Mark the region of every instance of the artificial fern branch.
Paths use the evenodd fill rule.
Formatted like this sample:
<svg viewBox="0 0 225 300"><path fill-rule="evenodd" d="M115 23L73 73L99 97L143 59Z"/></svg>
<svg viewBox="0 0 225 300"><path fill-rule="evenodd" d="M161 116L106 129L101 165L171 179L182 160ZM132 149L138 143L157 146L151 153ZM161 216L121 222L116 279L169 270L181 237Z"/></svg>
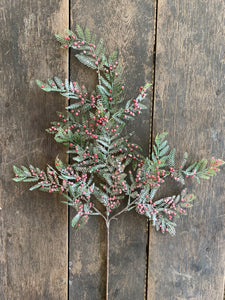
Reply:
<svg viewBox="0 0 225 300"><path fill-rule="evenodd" d="M67 79L63 81L56 77L49 79L47 83L37 80L38 85L44 92L57 92L71 101L65 113L57 112L59 120L52 122L47 132L54 135L54 140L67 146L66 152L71 156L71 163L67 165L57 156L54 167L50 166L44 171L32 166L13 167L15 175L14 181L32 182L31 191L35 189L50 193L60 193L65 199L61 201L74 209L74 215L72 219L72 226L77 230L84 226L91 216L99 216L103 218L106 224L107 240L107 251L106 300L108 300L109 258L109 230L110 222L116 219L123 213L133 210L147 218L155 228L163 233L175 234L176 219L187 214L187 209L191 207L195 196L186 192L185 183L189 178L196 179L198 183L202 179L207 179L217 174L224 163L221 159L212 158L209 162L205 158L188 165L188 154L185 152L180 162L176 158L174 148L170 149L166 139L167 133L157 134L150 157L144 157L141 147L132 142L132 133L124 135L124 128L140 114L142 110L147 108L143 103L147 96L147 91L151 85L147 83L139 89L139 95L126 101L123 94L124 86L122 79L122 69L117 59L117 51L106 57L104 44L102 38L96 44L96 36L91 34L87 27L84 31L80 26L76 26L76 32L67 29L66 35L56 35L56 38L64 49L72 48L75 52L75 57L84 65L96 71L98 83L94 91L89 93L85 87ZM180 183L180 190L176 194L160 198L157 193L167 184L167 176Z"/></svg>

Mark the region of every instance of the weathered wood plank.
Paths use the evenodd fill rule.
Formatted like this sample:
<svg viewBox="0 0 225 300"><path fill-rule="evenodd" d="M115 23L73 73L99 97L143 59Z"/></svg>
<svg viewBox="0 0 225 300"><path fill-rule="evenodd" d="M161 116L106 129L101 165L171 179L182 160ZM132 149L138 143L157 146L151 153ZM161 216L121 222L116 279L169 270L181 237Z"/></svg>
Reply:
<svg viewBox="0 0 225 300"><path fill-rule="evenodd" d="M169 142L177 148L179 157L186 150L190 153L190 157L194 160L203 156L210 157L212 154L217 157L225 157L225 146L224 142L225 130L225 115L224 100L225 94L224 81L225 67L224 60L225 46L224 42L225 26L224 20L225 12L225 2L221 0L208 1L198 0L191 1L187 0L158 0L158 13L155 100L154 123L154 133L165 131L169 131ZM217 177L198 185L197 182L189 185L197 197L188 217L183 217L177 230L177 235L173 238L158 234L152 229L150 235L151 242L149 252L149 281L148 300L205 299L219 300L223 299L224 279L225 230L224 179L224 167L222 173Z"/></svg>
<svg viewBox="0 0 225 300"><path fill-rule="evenodd" d="M87 27L99 37L103 37L109 53L118 49L119 59L124 67L125 88L127 97L134 97L138 92L138 88L146 82L152 80L154 36L154 5L155 1L139 0L132 1L124 0L117 2L112 0L108 1L99 0L79 1L71 0L71 29L74 29L76 24ZM126 214L111 224L110 235L110 294L109 299L128 299L132 300L144 299L145 287L145 266L147 235L147 225L145 219L133 214ZM105 261L104 257L105 251L105 241L104 224L97 218L92 218L86 227L75 233L71 228L70 237L70 286L69 299L105 299ZM142 145L146 154L148 154L150 109L150 101L148 102L149 110L144 113L132 129L136 131L136 141ZM78 80L83 84L87 84L87 77L90 90L95 87L95 73L85 69L71 57L71 79Z"/></svg>
<svg viewBox="0 0 225 300"><path fill-rule="evenodd" d="M57 1L41 0L34 1L26 0L22 1L2 0L0 12L2 29L1 36L2 62L1 83L1 100L0 105L1 121L0 126L1 138L0 142L1 154L1 190L0 205L2 209L0 216L0 299L49 299L67 299L67 207L59 203L59 198L39 192L29 192L29 184L17 184L11 180L13 176L12 165L31 164L45 168L48 162L53 162L56 154L63 151L44 130L49 127L50 122L56 118L55 110L61 110L65 103L61 97L44 93L36 86L35 79L47 80L47 78L56 75L60 76L67 73L67 54L58 48L53 35L68 26L68 0Z"/></svg>

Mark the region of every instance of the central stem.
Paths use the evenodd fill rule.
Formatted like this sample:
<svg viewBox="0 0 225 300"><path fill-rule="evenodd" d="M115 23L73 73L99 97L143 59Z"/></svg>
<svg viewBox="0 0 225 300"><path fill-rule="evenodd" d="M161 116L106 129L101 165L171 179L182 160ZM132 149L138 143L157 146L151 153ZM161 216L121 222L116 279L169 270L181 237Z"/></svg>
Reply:
<svg viewBox="0 0 225 300"><path fill-rule="evenodd" d="M123 213L129 210L130 206L131 208L133 203L134 205L135 201L135 200L132 202L130 202L130 198L129 198L127 206L124 208L119 212L110 218L106 217L95 208L96 211L104 218L106 226L106 254L105 252L106 258L106 300L108 300L109 296L109 231L110 221L114 219L117 219L118 216Z"/></svg>
<svg viewBox="0 0 225 300"><path fill-rule="evenodd" d="M108 300L109 290L109 228L110 222L108 221L106 221L106 300Z"/></svg>

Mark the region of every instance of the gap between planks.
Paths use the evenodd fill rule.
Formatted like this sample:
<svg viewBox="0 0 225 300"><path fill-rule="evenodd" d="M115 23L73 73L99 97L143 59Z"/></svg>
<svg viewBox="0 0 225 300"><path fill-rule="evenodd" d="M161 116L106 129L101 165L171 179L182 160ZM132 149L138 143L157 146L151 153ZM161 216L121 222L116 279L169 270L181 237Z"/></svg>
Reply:
<svg viewBox="0 0 225 300"><path fill-rule="evenodd" d="M152 151L153 147L153 143L154 117L154 106L155 94L156 86L155 88L156 82L156 60L157 40L157 30L158 10L158 0L156 0L155 3L154 25L154 49L153 56L154 54L153 63L153 74L152 95L152 99L150 107L150 118L151 116L150 124L150 128L149 133L150 131L149 146L149 158L150 158ZM148 234L147 237L146 252L146 256L145 285L145 300L148 300L148 296L149 282L148 278L149 276L149 262L150 244L151 226L149 221L147 219L147 230Z"/></svg>

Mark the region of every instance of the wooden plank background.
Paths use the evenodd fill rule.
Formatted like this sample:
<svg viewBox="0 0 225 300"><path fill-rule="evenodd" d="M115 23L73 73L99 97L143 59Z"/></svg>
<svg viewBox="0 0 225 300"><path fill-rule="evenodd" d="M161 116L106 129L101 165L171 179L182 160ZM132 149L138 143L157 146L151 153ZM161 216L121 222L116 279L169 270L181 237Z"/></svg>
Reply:
<svg viewBox="0 0 225 300"><path fill-rule="evenodd" d="M105 245L104 224L97 218L92 218L87 226L78 233L73 231L68 222L67 207L60 203L60 198L38 192L29 192L29 185L12 183L12 164L31 164L43 167L52 162L58 153L63 157L65 148L59 146L44 131L56 117L55 112L62 110L66 103L61 97L44 93L36 87L35 79L45 80L55 75L59 77L69 77L93 88L95 81L95 74L75 61L73 54L59 48L54 38L54 33L61 33L70 26L73 30L76 24L89 27L99 37L103 37L109 52L118 50L120 60L124 67L125 88L127 98L133 97L144 82L149 81L153 83L153 90L149 98L149 110L144 113L132 129L136 131L136 141L143 146L146 156L152 140L151 133L153 123L153 133L169 131L168 141L176 147L178 157L187 149L192 160L213 155L224 158L225 114L224 104L225 88L225 45L224 41L225 27L224 19L225 7L224 0L207 1L203 0L132 0L110 1L98 0L56 0L18 1L2 0L0 13L3 26L1 39L2 65L1 79L0 172L0 205L3 209L0 213L0 299L48 299L80 299L95 300L104 299ZM126 214L112 224L110 246L110 299L127 300L183 300L187 299L206 300L222 300L224 291L225 237L224 174L224 170L219 176L201 184L190 183L189 188L198 195L193 208L179 223L176 237L164 236L147 227L146 219L134 214ZM153 119L151 109L154 105Z"/></svg>
<svg viewBox="0 0 225 300"><path fill-rule="evenodd" d="M56 144L50 135L45 134L45 129L49 127L50 122L57 117L55 111L64 108L65 102L61 97L44 93L37 86L35 82L38 78L46 79L54 75L67 76L67 54L56 46L54 35L56 31L68 26L68 0L53 1L47 0L27 1L2 0L1 5L1 23L2 27L1 36L2 69L1 76L1 121L0 125L1 135L0 145L1 151L1 192L0 205L2 209L0 216L0 299L6 300L57 299L67 299L67 264L68 242L67 207L60 203L59 198L37 191L29 193L29 186L22 183L16 185L12 180L12 165L30 164L45 168L48 162L53 163L56 155L63 152L63 148Z"/></svg>

